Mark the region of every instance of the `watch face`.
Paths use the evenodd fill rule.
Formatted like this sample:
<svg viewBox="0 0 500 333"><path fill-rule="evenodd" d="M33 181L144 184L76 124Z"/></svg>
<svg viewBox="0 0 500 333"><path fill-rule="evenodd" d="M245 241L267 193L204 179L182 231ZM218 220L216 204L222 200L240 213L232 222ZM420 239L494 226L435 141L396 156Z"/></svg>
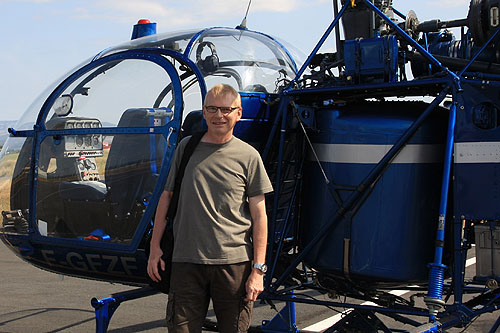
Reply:
<svg viewBox="0 0 500 333"><path fill-rule="evenodd" d="M254 264L253 267L259 270L263 273L266 273L267 271L267 265L265 264Z"/></svg>

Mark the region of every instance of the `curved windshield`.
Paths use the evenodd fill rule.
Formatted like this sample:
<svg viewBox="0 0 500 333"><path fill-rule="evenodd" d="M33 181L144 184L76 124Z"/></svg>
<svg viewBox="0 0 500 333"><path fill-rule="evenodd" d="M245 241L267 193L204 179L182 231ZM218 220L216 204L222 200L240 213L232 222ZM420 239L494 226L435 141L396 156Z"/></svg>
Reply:
<svg viewBox="0 0 500 333"><path fill-rule="evenodd" d="M158 96L162 95L162 91L171 84L171 79L162 67L155 63L140 59L124 59L105 63L91 70L76 80L63 91L52 107L47 119L47 129L51 129L48 123L53 119L61 116L58 112L65 116L95 118L99 119L103 127L116 126L124 112L128 109L162 107L174 109L172 90L158 102ZM83 124L78 123L74 125L86 127L91 124ZM149 126L148 123L142 126Z"/></svg>
<svg viewBox="0 0 500 333"><path fill-rule="evenodd" d="M247 92L256 92L277 93L290 80L294 78L296 70L294 62L281 44L268 36L251 31L225 28L215 28L204 31L198 38L189 52L189 57L201 70L207 82L207 86L211 86L217 83L225 83L230 84L240 91Z"/></svg>
<svg viewBox="0 0 500 333"><path fill-rule="evenodd" d="M65 78L71 73L91 62L92 58L89 58L65 74L55 81L44 90L30 105L19 119L14 127L17 130L32 130L34 125L36 121L41 108L49 96L54 90L61 82Z"/></svg>
<svg viewBox="0 0 500 333"><path fill-rule="evenodd" d="M139 38L126 42L106 50L99 55L99 58L122 51L140 48L159 48L166 49L182 53L186 50L187 46L191 40L200 30L198 29L194 29L192 30L178 31L153 35Z"/></svg>
<svg viewBox="0 0 500 333"><path fill-rule="evenodd" d="M44 102L43 112L48 109L44 124L47 130L62 131L57 134L45 136L39 145L38 159L34 169L31 162L34 142L33 138L11 138L0 159L0 170L5 168L8 179L0 184L10 194L10 198L2 198L2 211L20 212L25 216L33 213L37 230L43 236L129 244L132 240L158 181L167 151L167 141L164 134L154 133L154 127L166 126L174 117L174 111L182 113L182 102L179 78L180 66L175 60L145 52L132 51L98 60L70 75L57 90L58 95L50 96L51 105ZM30 206L30 170L36 173L35 203L36 213L28 210ZM122 129L126 128L149 127L149 129ZM15 232L28 232L25 227Z"/></svg>
<svg viewBox="0 0 500 333"><path fill-rule="evenodd" d="M145 48L158 48L167 49L182 53L196 64L204 76L207 86L212 86L218 83L224 83L229 84L239 91L246 92L261 92L274 93L278 92L294 77L297 70L297 66L301 66L305 58L299 51L285 43L271 37L254 31L226 28L212 28L201 31L197 30L180 31L155 35L139 38L109 49L98 56L101 57L128 49ZM195 109L199 107L192 106L187 109Z"/></svg>
<svg viewBox="0 0 500 333"><path fill-rule="evenodd" d="M241 92L278 93L296 75L296 64L283 44L268 36L253 31L224 28L214 28L201 31L196 30L143 37L105 51L76 71L71 71L61 85L52 86L35 102L19 123L26 126L16 126L15 130L32 129L42 108L45 128L41 127L43 140L36 144L32 137L10 138L0 157L0 168L5 167L9 170L5 175L7 181L2 187L9 195L2 206L2 210L27 211L30 204L30 170L36 175L35 218L40 235L130 244L145 211L163 166L168 144L165 136L156 132L153 127L166 125L174 116L184 120L181 131L185 136L202 127L202 90L217 83L228 83ZM251 103L245 98L246 117L254 117L262 107L259 103ZM173 49L177 54L138 50L125 52L137 48ZM34 144L39 145L38 161L32 170L31 160ZM199 74L188 58L196 64L206 82L199 82ZM249 126L239 130L243 137L249 137Z"/></svg>

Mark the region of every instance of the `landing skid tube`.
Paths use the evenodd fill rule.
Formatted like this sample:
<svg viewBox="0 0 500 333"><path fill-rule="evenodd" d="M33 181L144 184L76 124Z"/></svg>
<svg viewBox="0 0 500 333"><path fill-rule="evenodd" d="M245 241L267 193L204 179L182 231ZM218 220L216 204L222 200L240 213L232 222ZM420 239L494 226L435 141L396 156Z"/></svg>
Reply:
<svg viewBox="0 0 500 333"><path fill-rule="evenodd" d="M272 319L268 321L264 320L260 329L264 332L268 333L289 332L297 332L299 331L296 326L295 311L295 302L287 302L283 309L278 312ZM271 306L274 307L274 306L271 302Z"/></svg>
<svg viewBox="0 0 500 333"><path fill-rule="evenodd" d="M357 309L350 311L347 315L334 325L326 330L325 333L348 332L384 332L389 333L394 331L390 329L385 325L382 322L376 315L373 311L365 311Z"/></svg>
<svg viewBox="0 0 500 333"><path fill-rule="evenodd" d="M92 298L91 303L92 307L95 309L96 323L96 333L103 333L107 332L110 320L114 313L121 303L125 301L137 299L153 295L158 293L158 291L150 286L148 286L128 291L112 294L111 297L100 299Z"/></svg>

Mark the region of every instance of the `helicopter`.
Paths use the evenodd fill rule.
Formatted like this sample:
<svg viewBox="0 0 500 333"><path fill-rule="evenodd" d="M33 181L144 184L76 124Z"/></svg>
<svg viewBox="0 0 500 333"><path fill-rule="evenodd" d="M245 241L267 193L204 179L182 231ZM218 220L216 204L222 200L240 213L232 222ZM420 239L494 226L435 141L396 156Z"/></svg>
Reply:
<svg viewBox="0 0 500 333"><path fill-rule="evenodd" d="M497 249L499 209L496 202L498 191L499 94L500 74L497 37L500 30L500 3L496 0L471 0L466 19L420 22L412 10L405 16L388 0L352 0L335 2L335 18L306 61L282 40L240 26L155 34L155 23L139 20L129 42L105 50L66 75L50 94L41 96L16 124L0 155L0 165L11 163L10 206L3 209L2 241L20 258L40 268L60 274L147 287L145 247L157 203L178 141L204 127L201 110L208 86L226 82L240 91L244 113L234 133L260 151L276 190L266 198L269 218L266 288L260 299L267 302L286 301L280 315L262 324L262 331L296 331L293 303L354 309L329 330L393 331L375 317L380 313L413 327L413 331L430 332L465 326L483 313L495 311L500 304ZM296 294L303 290L316 290L326 294L373 302L370 306L339 300L321 301ZM464 263L474 243L478 265L474 280L465 280ZM335 52L317 53L333 30L336 43ZM386 292L390 288L404 289L413 294L409 299ZM447 29L461 28L460 40ZM109 303L93 300L96 311ZM415 298L421 298L425 306L415 305Z"/></svg>
<svg viewBox="0 0 500 333"><path fill-rule="evenodd" d="M7 236L8 244L18 243L18 253L34 264L53 271L120 282L144 283L145 257L136 251L148 226L140 222L150 219L154 204L147 210L160 187L161 168L167 168L170 159L180 134L187 135L201 125L201 107L207 84L226 80L237 86L244 95L244 105L248 111L240 127L249 140L255 140L256 132L249 124L256 120L262 128L268 126L269 111L260 108L260 104L266 97L267 90L276 91L276 82L290 77L298 71L292 56L282 44L263 34L240 29L215 28L157 35L136 39L135 32L132 41L108 50L90 60L88 64L68 77L43 106L48 108L42 127L52 133L44 138L19 129L28 128L29 120L23 117L6 146L4 158L12 156L11 150L19 149L19 156L14 168L11 187L10 206L16 210L3 213L9 221L3 228L31 236L33 230L29 225L29 215L36 214L35 239L23 245L22 237L17 241ZM140 20L135 30L150 33L156 24ZM36 203L30 204L30 185L36 185ZM164 126L172 121L179 124L183 121L183 127L171 127L165 132ZM30 158L37 139L40 149L36 158ZM36 175L31 175L31 163L36 160ZM16 138L27 133L31 134L20 142ZM132 134L125 132L133 128Z"/></svg>

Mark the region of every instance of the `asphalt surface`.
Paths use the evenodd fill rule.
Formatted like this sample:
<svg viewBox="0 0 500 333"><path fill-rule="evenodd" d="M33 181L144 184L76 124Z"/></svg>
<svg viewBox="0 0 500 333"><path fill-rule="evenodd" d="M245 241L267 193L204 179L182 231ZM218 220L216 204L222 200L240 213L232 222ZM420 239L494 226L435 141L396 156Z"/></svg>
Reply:
<svg viewBox="0 0 500 333"><path fill-rule="evenodd" d="M0 332L95 332L96 328L95 312L90 302L92 298L103 299L120 292L137 289L136 287L62 276L39 269L23 261L12 253L4 244L0 242ZM162 293L147 297L123 302L117 309L109 323L108 332L166 332L165 321L165 312L167 296ZM277 313L267 305L257 304L255 308L255 314L252 326L259 325L263 319L270 319ZM309 316L305 311L304 316L306 326L315 320ZM213 311L209 309L209 318L214 319ZM329 311L323 310L327 317ZM278 309L281 304L277 303Z"/></svg>
<svg viewBox="0 0 500 333"><path fill-rule="evenodd" d="M1 278L0 293L0 332L94 332L96 327L94 310L90 303L91 298L95 297L99 299L108 297L114 293L136 288L120 285L115 285L108 283L61 276L41 270L24 262L16 256L2 243L0 247L0 274ZM165 332L164 321L165 295L155 295L145 298L122 303L112 318L108 332Z"/></svg>
<svg viewBox="0 0 500 333"><path fill-rule="evenodd" d="M103 299L115 293L131 290L137 288L116 284L61 276L38 269L24 262L16 256L2 243L0 247L0 332L95 332L96 328L95 312L89 301L93 298ZM114 314L108 328L108 332L167 332L164 321L167 296L162 294L147 297L124 302L120 305ZM302 329L310 327L309 331L323 331L311 326L338 313L324 307L296 304L297 326ZM499 316L497 312L483 315L466 328L457 328L449 332L487 332ZM258 325L263 320L269 320L277 313L266 304L256 304L252 325ZM397 323L380 315L380 317L388 326L410 330L410 326ZM474 273L474 264L466 270L471 277ZM327 295L311 295L323 300L328 300ZM210 309L209 318L213 319L213 313ZM277 309L281 308L283 304L277 303ZM426 319L419 318L422 323Z"/></svg>

